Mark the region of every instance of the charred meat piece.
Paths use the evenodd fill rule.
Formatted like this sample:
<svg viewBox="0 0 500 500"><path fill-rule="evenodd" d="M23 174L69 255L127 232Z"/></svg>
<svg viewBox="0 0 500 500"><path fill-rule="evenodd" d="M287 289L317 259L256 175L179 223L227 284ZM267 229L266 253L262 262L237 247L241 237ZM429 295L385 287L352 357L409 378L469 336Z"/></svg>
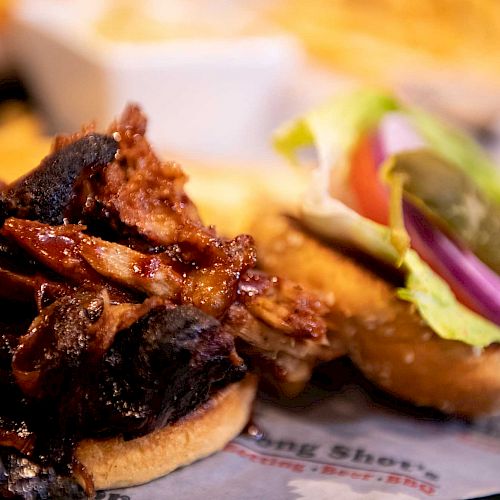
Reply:
<svg viewBox="0 0 500 500"><path fill-rule="evenodd" d="M82 241L81 248L81 254L87 263L91 265L94 270L103 276L122 286L140 291L151 295L155 295L172 300L179 299L183 284L183 278L180 273L175 270L172 259L166 253L152 254L143 254L124 245L108 242L99 238L87 238Z"/></svg>
<svg viewBox="0 0 500 500"><path fill-rule="evenodd" d="M63 282L60 278L31 257L11 240L0 234L0 299L9 303L17 301L26 305L36 304L39 310L63 295L74 291L70 284Z"/></svg>
<svg viewBox="0 0 500 500"><path fill-rule="evenodd" d="M143 304L129 304L111 305L106 291L79 290L56 301L37 316L25 334L17 338L12 335L0 337L2 360L6 373L1 382L3 407L0 416L0 446L13 447L22 452L51 457L49 463L70 463L75 434L74 422L82 420L79 413L85 410L83 403L88 394L86 387L87 381L95 376L103 355L109 348L117 331L127 328L161 301L155 298L149 299Z"/></svg>
<svg viewBox="0 0 500 500"><path fill-rule="evenodd" d="M202 225L195 207L186 194L183 188L187 178L178 164L161 162L154 153L144 136L146 127L146 118L137 106L129 106L120 119L109 128L109 133L119 141L119 153L116 160L80 186L79 198L84 212L84 221L90 225L96 222L100 225L107 224L108 231L114 231L122 237L127 233L137 234L157 244L168 245L178 242L183 230L201 229L207 237L214 237L215 233Z"/></svg>
<svg viewBox="0 0 500 500"><path fill-rule="evenodd" d="M22 274L33 274L41 270L40 265L17 245L1 234L0 235L0 267L12 271Z"/></svg>
<svg viewBox="0 0 500 500"><path fill-rule="evenodd" d="M245 270L255 265L256 258L252 238L243 235L232 241L218 237L213 227L203 225L195 206L183 189L187 178L178 164L161 162L154 153L144 136L146 122L144 116L137 107L129 106L119 121L111 126L108 132L119 140L119 153L116 160L97 172L80 185L76 198L82 210L82 222L87 225L91 232L100 234L107 239L136 241L139 247L146 243L153 247L161 247L181 264L200 271L194 280L201 285L191 284L192 293L187 295L196 295L204 282L211 281L207 286L213 287L215 282L221 285L218 296L234 297L238 278ZM214 303L211 308L215 315L220 315L228 306ZM204 300L193 300L194 305L200 307Z"/></svg>
<svg viewBox="0 0 500 500"><path fill-rule="evenodd" d="M12 369L18 385L26 395L38 398L51 397L58 397L61 385L65 376L69 373L79 375L83 365L85 372L98 362L109 348L117 331L129 326L156 304L160 299L149 299L143 304L130 304L112 305L105 289L98 292L84 289L63 297L44 309L31 325L26 334L19 339L19 345L15 352L12 362Z"/></svg>
<svg viewBox="0 0 500 500"><path fill-rule="evenodd" d="M26 422L23 420L18 418L6 416L0 416L0 446L4 447L13 448L24 454L30 454L33 450L35 439L35 435L27 426Z"/></svg>
<svg viewBox="0 0 500 500"><path fill-rule="evenodd" d="M343 346L338 345L325 337L313 338L295 336L270 326L265 322L252 314L246 307L239 303L233 303L223 320L224 324L235 337L238 352L248 363L251 368L259 372L267 381L272 388L289 397L297 395L304 387L310 379L314 368L320 363L334 359L345 354Z"/></svg>
<svg viewBox="0 0 500 500"><path fill-rule="evenodd" d="M221 241L219 250L223 256L212 261L204 262L203 260L190 271L186 275L182 299L184 303L191 303L209 314L221 318L236 299L238 290L238 285L242 276L247 270L255 265L256 256L251 237L245 235L241 235L229 241Z"/></svg>
<svg viewBox="0 0 500 500"><path fill-rule="evenodd" d="M61 276L75 282L95 281L99 282L100 278L84 260L80 254L79 245L84 236L81 231L85 227L73 225L50 226L36 221L32 221L15 218L10 218L5 221L1 231L4 237L21 248L39 263Z"/></svg>
<svg viewBox="0 0 500 500"><path fill-rule="evenodd" d="M74 446L83 438L113 437L120 434L128 438L137 437L174 422L187 415L210 398L215 392L245 377L246 367L235 351L233 337L213 318L191 306L173 306L153 296L143 304L110 304L104 289L99 295L92 291L80 291L72 297L67 296L53 303L36 318L26 335L20 337L16 347L5 345L4 357L12 359L14 382L3 387L3 400L6 404L0 416L0 446L17 449L42 466L54 466L62 473L70 473Z"/></svg>
<svg viewBox="0 0 500 500"><path fill-rule="evenodd" d="M250 312L269 326L297 339L318 339L324 343L326 335L326 324L322 316L328 311L325 304L314 294L305 290L293 281L269 275L261 271L251 270L241 277L239 284L239 298Z"/></svg>
<svg viewBox="0 0 500 500"><path fill-rule="evenodd" d="M60 475L51 467L40 466L15 451L0 447L0 498L16 500L81 500L89 498L74 478Z"/></svg>
<svg viewBox="0 0 500 500"><path fill-rule="evenodd" d="M0 298L10 301L17 301L25 303L36 303L39 309L51 302L56 298L69 293L74 290L65 283L53 280L41 274L26 275L20 274L4 269L0 267Z"/></svg>
<svg viewBox="0 0 500 500"><path fill-rule="evenodd" d="M27 304L2 300L0 303L0 393L4 393L8 385L13 382L12 365L12 359L15 351L18 346L20 337L26 332L31 322L36 317L37 313L35 306L30 308ZM4 409L0 404L1 415Z"/></svg>
<svg viewBox="0 0 500 500"><path fill-rule="evenodd" d="M114 159L118 149L118 145L111 135L92 134L81 138L46 157L38 167L19 182L5 189L0 196L0 217L2 221L11 216L36 220L54 225L63 223L66 211L74 194L73 188L78 177L84 170L93 167L106 165Z"/></svg>
<svg viewBox="0 0 500 500"><path fill-rule="evenodd" d="M94 238L81 232L85 228L81 226L68 224L60 226L51 226L35 221L31 221L14 218L8 218L1 229L2 236L22 250L45 271L45 275L39 276L35 275L27 277L5 271L0 273L0 281L4 276L4 281L10 280L17 287L24 287L28 292L32 287L42 295L42 300L46 296L59 297L74 290L70 285L99 289L105 286L114 302L125 302L137 299L142 295L133 296L121 287L116 287L91 267L84 258L81 251L84 244L93 244ZM46 277L47 269L52 273L60 278L66 278L66 282L53 281ZM129 286L127 287L142 292L140 288ZM125 251L130 249L124 247Z"/></svg>
<svg viewBox="0 0 500 500"><path fill-rule="evenodd" d="M238 352L248 361L252 368L260 371L264 378L279 392L292 397L302 390L311 377L313 369L320 363L334 359L345 354L345 348L333 338L328 338L326 324L324 318L327 308L317 295L303 289L295 283L289 280L268 275L260 271L250 270L239 281L238 302L232 304L224 319L225 324L233 333L237 341Z"/></svg>
<svg viewBox="0 0 500 500"><path fill-rule="evenodd" d="M242 379L246 372L246 367L235 351L233 337L222 328L219 322L210 316L191 306L166 307L161 306L152 310L129 329L118 334L113 345L104 357L95 396L89 399L96 404L87 410L94 435L114 435L118 429L127 438L137 437L174 422L208 400L215 391Z"/></svg>
<svg viewBox="0 0 500 500"><path fill-rule="evenodd" d="M2 230L3 235L24 249L29 256L72 282L96 286L106 286L112 296L120 299L120 293L113 284L136 292L140 294L156 295L178 302L191 304L216 317L222 317L236 297L242 269L246 269L255 258L250 237L243 235L229 241L221 242L228 257L228 261L205 262L206 258L202 255L190 263L180 262L174 252L163 252L155 254L145 254L121 244L109 242L83 233L84 227L75 225L51 226L34 221L9 218L5 223ZM19 278L19 286L24 285L24 281ZM29 281L25 287L32 286Z"/></svg>

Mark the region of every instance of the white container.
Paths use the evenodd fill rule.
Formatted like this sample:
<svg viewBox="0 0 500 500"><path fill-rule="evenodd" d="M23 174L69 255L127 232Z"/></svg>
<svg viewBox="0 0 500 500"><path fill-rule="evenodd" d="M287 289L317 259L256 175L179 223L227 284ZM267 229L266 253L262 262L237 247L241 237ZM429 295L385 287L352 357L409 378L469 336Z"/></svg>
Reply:
<svg viewBox="0 0 500 500"><path fill-rule="evenodd" d="M183 39L143 43L116 43L99 38L90 27L100 12L99 2L67 2L41 0L19 2L8 39L11 54L28 88L47 117L51 133L77 131L82 124L94 119L102 127L121 112L127 102L138 102L149 117L149 136L153 143L163 151L177 152L194 157L233 158L252 160L270 156L269 137L273 129L290 115L289 99L293 88L293 82L303 57L301 49L289 38L276 36L223 39Z"/></svg>

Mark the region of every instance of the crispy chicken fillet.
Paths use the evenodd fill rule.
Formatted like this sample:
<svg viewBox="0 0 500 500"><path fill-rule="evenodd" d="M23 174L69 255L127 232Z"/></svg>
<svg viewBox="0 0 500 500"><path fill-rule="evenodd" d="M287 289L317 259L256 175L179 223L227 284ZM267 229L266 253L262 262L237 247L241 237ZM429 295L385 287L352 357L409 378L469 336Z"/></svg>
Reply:
<svg viewBox="0 0 500 500"><path fill-rule="evenodd" d="M330 307L325 317L329 328L329 345L341 350L342 346L355 363L369 379L392 394L422 406L434 406L446 412L473 415L494 411L499 390L497 370L500 359L500 345L489 346L476 356L473 348L463 343L440 338L424 322L410 303L397 299L395 285L370 270L362 264L304 231L293 218L275 214L258 218L252 230L256 241L260 267L266 271L288 278L318 293ZM482 390L473 390L474 395L471 399L471 389L475 385ZM464 384L464 379L473 385Z"/></svg>

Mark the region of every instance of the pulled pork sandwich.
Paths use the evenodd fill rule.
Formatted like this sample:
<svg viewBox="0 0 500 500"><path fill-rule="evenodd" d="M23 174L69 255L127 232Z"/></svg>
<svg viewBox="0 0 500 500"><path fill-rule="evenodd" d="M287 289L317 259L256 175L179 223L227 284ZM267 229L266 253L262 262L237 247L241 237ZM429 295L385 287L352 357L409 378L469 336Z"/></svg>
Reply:
<svg viewBox="0 0 500 500"><path fill-rule="evenodd" d="M246 425L256 389L256 378L248 370L261 371L290 393L299 390L308 379L316 362L336 356L326 336L325 308L318 298L290 282L254 269L256 257L252 238L245 235L226 240L201 222L195 206L183 190L187 178L176 163L161 163L144 137L147 122L138 107L130 106L105 134L96 133L91 125L75 135L56 137L51 154L32 172L0 192L0 388L3 396L0 411L0 497L5 498L77 498L91 496L95 490L141 484L222 448Z"/></svg>
<svg viewBox="0 0 500 500"><path fill-rule="evenodd" d="M318 167L313 170L313 180L304 198L299 214L261 216L253 229L262 268L292 279L322 294L332 303L327 318L331 333L367 378L394 395L419 405L469 417L500 412L500 172L472 140L418 110L408 108L389 95L369 90L361 90L337 97L332 102L283 127L276 135L276 147L296 164L298 149L314 145L317 151Z"/></svg>

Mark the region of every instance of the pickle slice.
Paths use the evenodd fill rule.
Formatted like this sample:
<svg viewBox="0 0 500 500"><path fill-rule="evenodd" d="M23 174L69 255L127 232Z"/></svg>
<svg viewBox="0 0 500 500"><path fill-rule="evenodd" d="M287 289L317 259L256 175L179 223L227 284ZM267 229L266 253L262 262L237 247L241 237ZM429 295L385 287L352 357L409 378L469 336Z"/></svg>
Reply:
<svg viewBox="0 0 500 500"><path fill-rule="evenodd" d="M500 275L500 206L490 201L465 173L431 150L421 149L393 155L384 168L384 177L390 182L396 178L403 178L403 196L418 208L439 227L472 252L496 273Z"/></svg>

